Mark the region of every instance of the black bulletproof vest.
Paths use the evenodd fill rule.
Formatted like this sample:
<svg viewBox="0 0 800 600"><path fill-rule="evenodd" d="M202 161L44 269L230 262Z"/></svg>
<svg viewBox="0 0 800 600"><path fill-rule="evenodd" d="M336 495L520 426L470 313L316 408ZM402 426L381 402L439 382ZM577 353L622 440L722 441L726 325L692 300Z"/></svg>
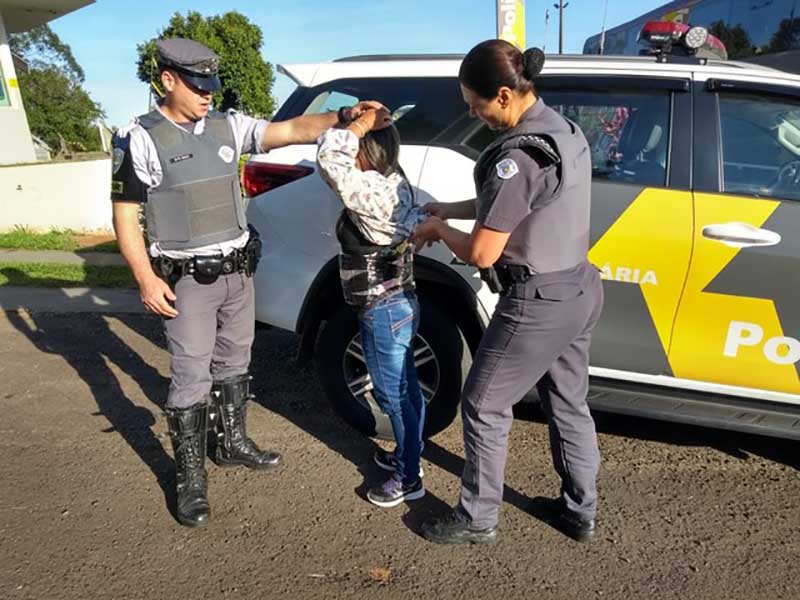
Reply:
<svg viewBox="0 0 800 600"><path fill-rule="evenodd" d="M157 110L139 118L139 123L149 134L156 148L163 175L161 183L149 190L146 207L147 233L149 241L158 242L163 250L185 250L235 239L246 230L247 225L239 183L236 144L232 129L225 115L220 113L210 113L206 119L203 134L196 135L176 126Z"/></svg>
<svg viewBox="0 0 800 600"><path fill-rule="evenodd" d="M527 265L535 274L565 270L585 261L589 243L590 204L591 198L591 156L587 141L578 126L539 101L541 105L530 108L516 127L504 132L485 149L479 157L474 170L475 185L479 195L486 177L496 177L495 167L503 151L516 148L524 149L526 154L533 155L526 164L519 164L519 169L556 167L559 174L559 184L550 197L528 199L533 210L511 233L500 262Z"/></svg>
<svg viewBox="0 0 800 600"><path fill-rule="evenodd" d="M339 260L340 278L345 301L352 306L362 307L393 294L415 289L413 273L413 250L411 244L406 241L393 246L377 246L370 243L349 217L345 208L340 216L336 226L337 237L341 246Z"/></svg>

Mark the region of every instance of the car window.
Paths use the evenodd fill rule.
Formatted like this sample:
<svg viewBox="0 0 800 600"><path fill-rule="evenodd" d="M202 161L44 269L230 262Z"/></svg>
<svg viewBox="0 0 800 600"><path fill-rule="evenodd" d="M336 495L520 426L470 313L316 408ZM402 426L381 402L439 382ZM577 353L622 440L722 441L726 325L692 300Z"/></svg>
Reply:
<svg viewBox="0 0 800 600"><path fill-rule="evenodd" d="M720 123L722 140L723 190L727 192L761 196L772 196L800 200L800 189L797 184L800 173L800 100L794 102L790 99L751 94L726 94L720 96Z"/></svg>
<svg viewBox="0 0 800 600"><path fill-rule="evenodd" d="M360 78L337 80L308 90L306 104L298 108L294 107L296 114L315 114L336 110L340 107L351 105L360 100L378 100L392 111L403 144L427 144L467 112L467 108L461 96L459 85L456 78Z"/></svg>
<svg viewBox="0 0 800 600"><path fill-rule="evenodd" d="M306 114L319 114L329 112L337 111L342 107L355 105L359 100L357 97L347 94L341 93L337 91L324 91L316 96L306 110Z"/></svg>
<svg viewBox="0 0 800 600"><path fill-rule="evenodd" d="M611 91L599 92L575 91L561 91L554 89L545 89L540 93L546 104L579 125L584 132L592 152L593 178L648 185L664 186L666 182L670 124L670 97L668 91L658 92ZM480 151L497 136L484 126L465 141L473 149Z"/></svg>

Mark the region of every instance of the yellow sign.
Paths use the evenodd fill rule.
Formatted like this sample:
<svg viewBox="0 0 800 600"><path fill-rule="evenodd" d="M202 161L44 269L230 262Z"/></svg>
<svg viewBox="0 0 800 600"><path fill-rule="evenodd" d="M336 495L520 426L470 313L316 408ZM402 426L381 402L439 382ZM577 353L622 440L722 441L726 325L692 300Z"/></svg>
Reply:
<svg viewBox="0 0 800 600"><path fill-rule="evenodd" d="M17 88L19 87L17 79L13 78L11 79L9 79L8 82L10 88Z"/></svg>
<svg viewBox="0 0 800 600"><path fill-rule="evenodd" d="M526 32L525 21L525 0L497 0L497 37L513 44L524 51L526 47L525 32Z"/></svg>

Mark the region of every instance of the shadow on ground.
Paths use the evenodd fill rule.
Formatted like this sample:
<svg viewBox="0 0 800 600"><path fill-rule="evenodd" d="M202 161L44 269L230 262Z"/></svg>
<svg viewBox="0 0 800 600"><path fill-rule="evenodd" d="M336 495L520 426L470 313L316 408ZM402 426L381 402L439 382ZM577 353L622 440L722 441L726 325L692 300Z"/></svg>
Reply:
<svg viewBox="0 0 800 600"><path fill-rule="evenodd" d="M109 325L115 319L159 347L164 347L165 343L160 320L154 317L127 314L109 315L94 313L73 314L27 313L25 317L19 312L5 313L10 323L23 334L42 352L61 356L88 387L99 409L92 416L103 416L111 426L98 428L103 433L113 433L119 435L151 470L157 479L169 510L175 515L174 469L173 461L164 451L161 443L151 429L157 420L152 411L137 405L125 394L118 378L109 365L113 365L137 383L156 409L161 409L169 381L135 352ZM70 313L70 303L75 301L65 294L63 300L64 313ZM11 274L17 279L25 279L25 274L18 271ZM97 291L98 298L102 301L101 291Z"/></svg>

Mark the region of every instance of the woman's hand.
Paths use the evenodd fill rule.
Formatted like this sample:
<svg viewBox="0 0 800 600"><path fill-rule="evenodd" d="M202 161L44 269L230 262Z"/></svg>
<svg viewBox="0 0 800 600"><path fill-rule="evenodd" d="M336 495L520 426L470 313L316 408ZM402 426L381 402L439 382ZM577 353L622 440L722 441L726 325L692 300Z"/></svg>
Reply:
<svg viewBox="0 0 800 600"><path fill-rule="evenodd" d="M440 218L436 216L431 216L417 227L414 233L410 238L415 247L415 252L417 252L427 244L429 246L441 240L441 234L442 228L446 226L445 222Z"/></svg>
<svg viewBox="0 0 800 600"><path fill-rule="evenodd" d="M450 207L449 203L437 202L431 202L422 206L422 211L432 216L437 217L442 220L446 220L452 218L450 214Z"/></svg>
<svg viewBox="0 0 800 600"><path fill-rule="evenodd" d="M385 106L379 102L375 101L362 101L349 108L349 112L348 116L350 121L356 120L369 110L387 110Z"/></svg>
<svg viewBox="0 0 800 600"><path fill-rule="evenodd" d="M384 129L392 124L392 119L391 115L387 109L382 108L377 110L371 109L367 110L353 122L355 124L364 131L364 135L370 131Z"/></svg>

